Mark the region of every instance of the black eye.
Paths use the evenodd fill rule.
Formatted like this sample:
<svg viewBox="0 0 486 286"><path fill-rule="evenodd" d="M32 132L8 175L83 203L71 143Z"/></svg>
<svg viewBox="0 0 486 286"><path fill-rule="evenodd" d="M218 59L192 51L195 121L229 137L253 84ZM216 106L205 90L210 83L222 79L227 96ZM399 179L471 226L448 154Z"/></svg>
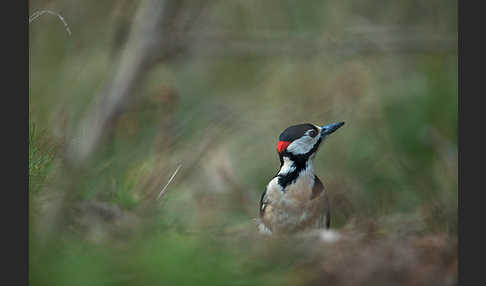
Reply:
<svg viewBox="0 0 486 286"><path fill-rule="evenodd" d="M309 133L310 136L314 138L317 134L318 133L314 130L311 130Z"/></svg>

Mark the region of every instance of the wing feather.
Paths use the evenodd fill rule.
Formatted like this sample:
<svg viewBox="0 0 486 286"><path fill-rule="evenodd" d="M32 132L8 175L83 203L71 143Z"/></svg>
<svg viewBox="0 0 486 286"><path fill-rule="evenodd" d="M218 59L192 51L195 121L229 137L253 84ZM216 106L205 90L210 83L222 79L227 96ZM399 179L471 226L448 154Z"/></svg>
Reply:
<svg viewBox="0 0 486 286"><path fill-rule="evenodd" d="M321 225L324 226L325 224L326 229L330 229L331 217L330 206L328 197L326 193L324 193L325 199L324 197L325 210L325 214L322 219L326 221L321 221ZM324 186L320 179L316 176L315 175L315 179L311 197L311 200L317 197L323 192L324 192Z"/></svg>

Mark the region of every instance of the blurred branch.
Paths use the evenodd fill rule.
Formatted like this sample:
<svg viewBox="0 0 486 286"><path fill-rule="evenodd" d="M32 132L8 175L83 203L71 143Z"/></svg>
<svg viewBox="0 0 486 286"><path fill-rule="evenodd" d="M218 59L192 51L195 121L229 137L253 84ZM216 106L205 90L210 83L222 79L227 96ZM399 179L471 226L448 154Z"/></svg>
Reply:
<svg viewBox="0 0 486 286"><path fill-rule="evenodd" d="M143 2L137 13L127 41L112 79L100 96L101 104L94 104L80 124L79 131L74 142L70 147L67 154L69 164L75 166L83 165L100 143L105 134L109 134L114 124L129 102L134 98L139 87L143 85L147 75L151 68L160 61L176 55L180 50L184 49L187 42L184 39L185 33L190 27L191 22L181 22L181 16L187 2L183 1L170 1L148 0ZM198 14L203 5L202 4L190 6L190 15Z"/></svg>
<svg viewBox="0 0 486 286"><path fill-rule="evenodd" d="M198 15L204 6L201 4L185 7L188 2L173 0L162 1L158 0L146 0L141 2L130 30L127 41L117 63L117 67L111 79L98 96L95 101L81 121L73 141L67 146L64 162L66 168L59 176L63 183L56 187L59 192L52 204L52 209L43 217L44 223L41 223L45 235L53 235L68 215L70 203L75 197L79 171L87 167L89 160L102 143L112 131L117 121L128 105L136 96L137 92L144 83L148 73L159 61L176 55L186 42L183 38L186 34L194 20L181 21L181 16Z"/></svg>
<svg viewBox="0 0 486 286"><path fill-rule="evenodd" d="M346 56L381 53L411 53L434 52L455 52L457 48L457 38L450 34L437 34L416 30L397 29L393 30L382 29L369 30L351 30L344 33L341 38L302 32L291 34L285 31L265 30L244 34L239 32L217 29L206 28L191 35L192 39L191 52L194 56L207 57L236 56L276 56L307 57L316 56L320 54L334 54Z"/></svg>

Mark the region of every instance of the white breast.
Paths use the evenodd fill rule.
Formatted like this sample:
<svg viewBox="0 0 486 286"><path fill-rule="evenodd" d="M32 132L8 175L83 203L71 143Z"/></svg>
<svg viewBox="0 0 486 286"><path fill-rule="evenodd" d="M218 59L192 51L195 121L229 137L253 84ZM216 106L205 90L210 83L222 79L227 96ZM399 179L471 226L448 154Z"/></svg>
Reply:
<svg viewBox="0 0 486 286"><path fill-rule="evenodd" d="M278 176L271 180L267 187L267 192L268 204L262 221L273 231L277 230L288 231L299 228L300 226L313 224L313 221L317 219L316 212L316 208L317 204L324 206L320 199L315 199L311 200L315 177L312 165L310 164L300 174L297 180L291 184L286 186L284 191L278 183Z"/></svg>

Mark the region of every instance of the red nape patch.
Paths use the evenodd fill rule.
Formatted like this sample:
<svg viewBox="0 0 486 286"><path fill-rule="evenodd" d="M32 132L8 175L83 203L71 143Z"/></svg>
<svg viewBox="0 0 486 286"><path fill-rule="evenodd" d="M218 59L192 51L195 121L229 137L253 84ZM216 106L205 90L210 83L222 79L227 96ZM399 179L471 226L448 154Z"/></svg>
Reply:
<svg viewBox="0 0 486 286"><path fill-rule="evenodd" d="M278 144L277 149L279 153L285 150L291 142L287 141L279 141Z"/></svg>

